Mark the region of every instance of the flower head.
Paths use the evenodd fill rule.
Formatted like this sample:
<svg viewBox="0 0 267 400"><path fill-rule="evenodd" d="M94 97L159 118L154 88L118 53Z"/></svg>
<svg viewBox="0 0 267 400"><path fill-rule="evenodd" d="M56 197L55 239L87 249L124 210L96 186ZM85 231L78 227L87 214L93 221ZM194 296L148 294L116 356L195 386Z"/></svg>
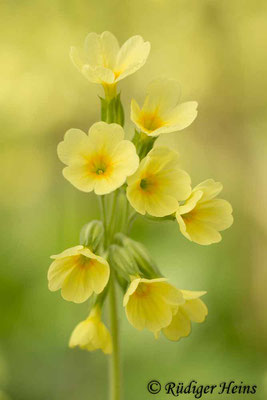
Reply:
<svg viewBox="0 0 267 400"><path fill-rule="evenodd" d="M72 348L78 346L83 349L90 351L100 349L106 354L110 354L112 351L112 345L111 336L108 330L101 320L101 311L98 305L92 309L87 319L81 322L77 325L72 333L69 343L69 346Z"/></svg>
<svg viewBox="0 0 267 400"><path fill-rule="evenodd" d="M191 194L190 178L188 174L179 168L178 161L179 157L178 153L165 147L156 147L150 151L146 157L141 162L137 170L127 181L128 185L127 192L127 197L133 208L141 214L147 213L153 216L162 217L174 213L178 207L178 200L184 200Z"/></svg>
<svg viewBox="0 0 267 400"><path fill-rule="evenodd" d="M114 85L119 81L135 72L145 64L150 51L150 42L144 42L142 37L138 35L130 38L125 42L121 49L117 40L113 34L109 32L103 32L102 34L90 33L86 36L83 52L74 47L71 48L70 57L74 64L80 71L90 82L97 83L107 86Z"/></svg>
<svg viewBox="0 0 267 400"><path fill-rule="evenodd" d="M182 234L188 239L202 245L207 245L221 241L221 236L219 232L228 228L233 224L232 209L230 203L225 200L214 198L222 191L222 184L211 179L208 179L195 187L190 196L183 205L179 206L176 215L177 220Z"/></svg>
<svg viewBox="0 0 267 400"><path fill-rule="evenodd" d="M81 303L85 301L94 293L98 294L101 293L107 284L110 272L108 262L103 258L94 254L86 247L80 245L68 249L57 255L51 256L54 260L50 266L48 273L49 288L52 292L61 289L61 294L64 299L68 301L72 301L76 303Z"/></svg>
<svg viewBox="0 0 267 400"><path fill-rule="evenodd" d="M157 136L163 133L175 132L183 129L190 125L193 122L197 115L197 102L193 101L178 104L179 98L179 87L176 81L165 79L156 79L149 84L147 90L146 97L142 108L140 108L136 101L133 98L131 105L131 118L138 129L150 136Z"/></svg>
<svg viewBox="0 0 267 400"><path fill-rule="evenodd" d="M181 290L185 303L177 307L177 309L173 316L171 323L166 327L162 331L168 339L173 341L177 341L181 338L189 335L191 331L191 321L194 322L200 323L204 321L208 313L207 307L204 303L199 297L203 296L206 292L189 291L185 290Z"/></svg>
<svg viewBox="0 0 267 400"><path fill-rule="evenodd" d="M58 155L60 160L68 166L63 169L63 176L72 183L77 188L82 191L87 192L93 191L99 195L110 193L122 185L125 181L126 177L134 173L138 166L139 160L134 145L129 141L124 139L124 130L119 124L108 124L104 122L96 122L89 130L88 135L79 129L71 129L66 132L64 139L58 146Z"/></svg>
<svg viewBox="0 0 267 400"><path fill-rule="evenodd" d="M147 279L135 278L131 283L124 297L123 304L126 310L126 314L129 321L135 328L141 330L145 328L153 332L155 332L169 325L172 319L173 311L177 305L182 304L184 300L181 292L168 283L167 283L165 278Z"/></svg>

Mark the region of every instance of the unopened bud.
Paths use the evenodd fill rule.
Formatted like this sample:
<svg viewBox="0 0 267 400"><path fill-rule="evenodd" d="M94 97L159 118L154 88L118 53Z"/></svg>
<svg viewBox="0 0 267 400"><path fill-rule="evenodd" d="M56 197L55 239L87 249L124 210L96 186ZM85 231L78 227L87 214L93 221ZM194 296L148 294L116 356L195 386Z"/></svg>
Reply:
<svg viewBox="0 0 267 400"><path fill-rule="evenodd" d="M153 279L154 278L162 277L162 275L156 265L156 264L149 254L147 250L144 245L138 242L131 239L123 234L119 233L115 237L116 242L125 249L125 250L132 258L136 264L140 274L147 278Z"/></svg>
<svg viewBox="0 0 267 400"><path fill-rule="evenodd" d="M102 221L94 220L84 225L81 230L80 235L80 243L85 246L89 248L95 253L99 252L99 249L102 247L104 235L104 229Z"/></svg>
<svg viewBox="0 0 267 400"><path fill-rule="evenodd" d="M116 244L114 244L109 247L109 261L119 275L123 277L125 280L130 281L130 276L133 275L137 275L141 274L136 263L130 252L127 249Z"/></svg>

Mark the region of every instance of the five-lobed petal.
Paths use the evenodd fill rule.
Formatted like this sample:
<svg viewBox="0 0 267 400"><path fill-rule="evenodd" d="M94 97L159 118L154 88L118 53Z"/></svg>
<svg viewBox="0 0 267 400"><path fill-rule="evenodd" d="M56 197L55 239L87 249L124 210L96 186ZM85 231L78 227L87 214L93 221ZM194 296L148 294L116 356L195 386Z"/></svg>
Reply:
<svg viewBox="0 0 267 400"><path fill-rule="evenodd" d="M221 235L219 232L228 228L233 224L232 207L228 201L221 199L214 199L222 191L222 184L211 179L208 179L195 187L190 196L183 205L179 206L175 216L177 220L182 234L189 240L202 245L207 245L221 241Z"/></svg>
<svg viewBox="0 0 267 400"><path fill-rule="evenodd" d="M128 176L132 175L137 169L139 162L135 147L130 141L124 139L124 130L119 124L108 124L104 122L96 122L90 129L88 135L79 129L71 129L66 132L64 139L58 146L58 155L60 160L68 166L63 169L63 176L72 183L77 188L82 191L87 192L93 191L99 195L107 194L115 190L123 184Z"/></svg>
<svg viewBox="0 0 267 400"><path fill-rule="evenodd" d="M134 209L141 214L147 213L156 217L163 217L173 213L178 209L178 200L184 200L191 194L191 181L189 175L184 171L179 168L179 156L177 152L166 147L156 147L150 151L146 157L141 162L138 169L132 176L127 179L128 186L127 191L127 198Z"/></svg>
<svg viewBox="0 0 267 400"><path fill-rule="evenodd" d="M133 99L131 105L131 118L138 129L150 136L158 136L163 133L168 133L181 130L189 126L193 122L197 115L197 101L191 101L179 104L180 91L177 81L166 79L156 79L149 84L147 90L146 97L142 108L140 108L137 102Z"/></svg>
<svg viewBox="0 0 267 400"><path fill-rule="evenodd" d="M50 266L48 273L48 286L51 291L56 291L61 289L61 294L64 299L68 301L72 301L76 303L81 303L85 301L94 293L100 294L108 283L110 271L108 262L103 258L94 254L91 250L81 245L79 245L68 249L57 255L51 256L54 260Z"/></svg>

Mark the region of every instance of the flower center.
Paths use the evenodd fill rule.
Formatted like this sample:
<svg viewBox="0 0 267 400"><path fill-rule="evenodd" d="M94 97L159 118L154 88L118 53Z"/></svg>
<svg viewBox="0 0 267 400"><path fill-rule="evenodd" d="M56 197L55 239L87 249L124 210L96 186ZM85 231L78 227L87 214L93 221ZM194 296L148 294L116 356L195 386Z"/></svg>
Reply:
<svg viewBox="0 0 267 400"><path fill-rule="evenodd" d="M94 260L91 259L83 255L80 255L79 257L78 264L80 268L88 268L93 266L94 264Z"/></svg>
<svg viewBox="0 0 267 400"><path fill-rule="evenodd" d="M189 212L182 215L183 220L187 223L193 222L192 221L196 218L197 214L197 211L198 210L194 209L190 211Z"/></svg>
<svg viewBox="0 0 267 400"><path fill-rule="evenodd" d="M89 170L93 175L99 179L104 177L111 172L111 165L110 158L105 154L95 154L89 161L88 166Z"/></svg>
<svg viewBox="0 0 267 400"><path fill-rule="evenodd" d="M157 180L155 176L150 175L149 177L142 178L139 184L141 190L147 193L151 193L155 191L155 189L157 186Z"/></svg>
<svg viewBox="0 0 267 400"><path fill-rule="evenodd" d="M148 131L151 132L163 126L164 124L162 120L157 114L156 112L150 113L145 112L141 114L140 121L141 125Z"/></svg>
<svg viewBox="0 0 267 400"><path fill-rule="evenodd" d="M142 179L140 183L140 187L144 190L147 188L148 184L146 179Z"/></svg>
<svg viewBox="0 0 267 400"><path fill-rule="evenodd" d="M148 295L150 291L149 285L142 283L140 283L137 288L135 292L135 294L139 297L143 297Z"/></svg>

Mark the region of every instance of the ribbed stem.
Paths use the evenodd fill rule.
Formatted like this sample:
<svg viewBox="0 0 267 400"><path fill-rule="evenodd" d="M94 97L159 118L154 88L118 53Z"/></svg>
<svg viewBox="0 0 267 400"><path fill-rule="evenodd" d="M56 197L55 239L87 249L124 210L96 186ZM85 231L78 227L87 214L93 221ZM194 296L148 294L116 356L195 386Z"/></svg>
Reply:
<svg viewBox="0 0 267 400"><path fill-rule="evenodd" d="M120 395L121 389L120 387L121 383L120 360L119 341L118 320L115 283L114 274L113 270L111 273L110 280L109 287L110 285L109 292L110 318L110 325L112 340L113 351L112 351L110 363L110 400L120 400Z"/></svg>

